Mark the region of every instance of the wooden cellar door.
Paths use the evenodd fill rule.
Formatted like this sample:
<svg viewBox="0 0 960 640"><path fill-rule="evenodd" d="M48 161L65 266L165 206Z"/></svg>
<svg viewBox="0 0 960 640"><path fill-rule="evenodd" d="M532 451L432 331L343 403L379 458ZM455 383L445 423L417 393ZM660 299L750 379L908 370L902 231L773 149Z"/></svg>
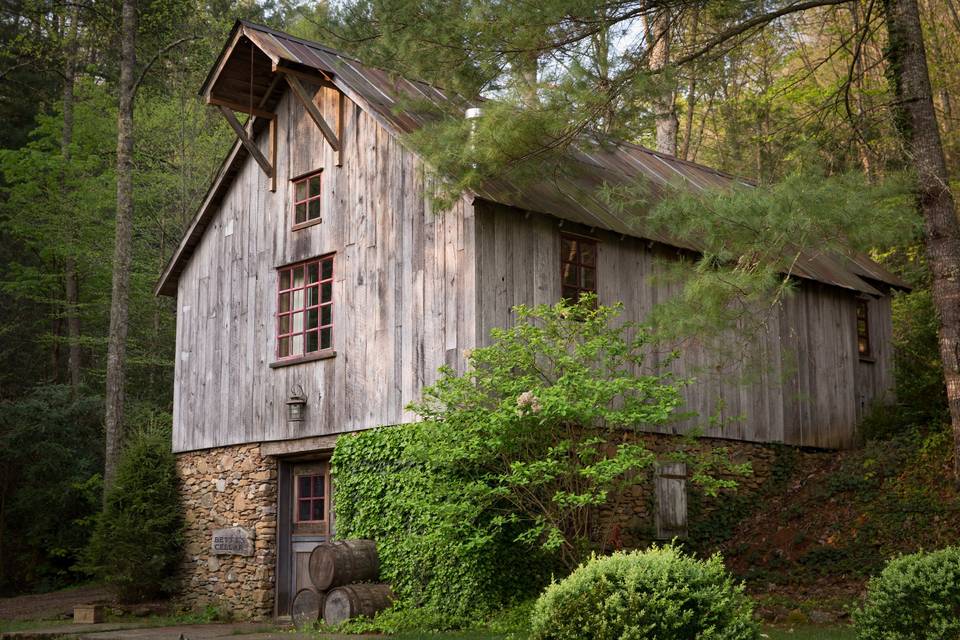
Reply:
<svg viewBox="0 0 960 640"><path fill-rule="evenodd" d="M290 462L282 465L281 474L279 517L282 523L278 542L277 617L288 617L293 598L298 591L313 586L309 574L309 560L311 552L321 542L328 540L332 535L331 500L331 483L328 460Z"/></svg>
<svg viewBox="0 0 960 640"><path fill-rule="evenodd" d="M662 463L658 465L655 481L655 513L656 537L661 540L669 540L675 538L686 538L688 533L687 512L687 498L686 485L687 469L685 463Z"/></svg>

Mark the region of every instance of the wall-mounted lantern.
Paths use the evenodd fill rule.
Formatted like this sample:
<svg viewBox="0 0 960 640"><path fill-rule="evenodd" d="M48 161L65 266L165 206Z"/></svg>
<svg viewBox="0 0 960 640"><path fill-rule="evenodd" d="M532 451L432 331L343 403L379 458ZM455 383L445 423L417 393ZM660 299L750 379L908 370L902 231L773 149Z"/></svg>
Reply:
<svg viewBox="0 0 960 640"><path fill-rule="evenodd" d="M288 418L288 422L294 423L298 423L304 420L305 409L307 400L303 389L301 385L297 384L292 388L289 399L287 400Z"/></svg>

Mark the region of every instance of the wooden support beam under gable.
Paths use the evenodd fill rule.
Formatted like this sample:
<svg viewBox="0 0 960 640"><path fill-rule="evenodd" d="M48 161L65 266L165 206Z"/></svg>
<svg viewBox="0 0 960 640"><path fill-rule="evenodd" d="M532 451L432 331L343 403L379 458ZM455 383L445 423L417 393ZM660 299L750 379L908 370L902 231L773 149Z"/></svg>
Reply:
<svg viewBox="0 0 960 640"><path fill-rule="evenodd" d="M338 165L340 164L339 157L341 149L341 142L338 136L326 121L320 111L317 107L296 75L288 73L282 68L278 68L285 78L293 93L301 103L304 108L321 131L324 137L338 155ZM342 116L340 120L342 123Z"/></svg>
<svg viewBox="0 0 960 640"><path fill-rule="evenodd" d="M275 114L269 111L255 107L251 109L249 105L244 105L225 100L209 96L205 99L207 104L222 107L226 107L234 111L245 113L261 118L270 120L274 118Z"/></svg>
<svg viewBox="0 0 960 640"><path fill-rule="evenodd" d="M276 190L276 181L275 170L276 158L274 152L274 162L273 164L264 156L248 133L244 126L240 124L233 111L223 105L219 105L219 109L224 117L233 129L246 150L255 160L272 181L272 191ZM271 147L275 148L272 142ZM275 117L271 121L275 121Z"/></svg>
<svg viewBox="0 0 960 640"><path fill-rule="evenodd" d="M343 92L337 90L337 117L336 122L337 136L340 143L340 147L335 153L335 165L339 167L342 166L342 162L344 138L345 98Z"/></svg>

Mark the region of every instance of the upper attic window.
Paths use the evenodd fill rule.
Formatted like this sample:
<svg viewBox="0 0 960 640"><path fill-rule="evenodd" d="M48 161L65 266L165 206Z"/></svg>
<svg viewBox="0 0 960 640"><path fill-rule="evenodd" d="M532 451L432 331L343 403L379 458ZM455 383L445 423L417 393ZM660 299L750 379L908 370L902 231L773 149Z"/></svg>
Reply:
<svg viewBox="0 0 960 640"><path fill-rule="evenodd" d="M293 179L294 198L293 227L298 228L321 222L321 173L318 171L313 173Z"/></svg>

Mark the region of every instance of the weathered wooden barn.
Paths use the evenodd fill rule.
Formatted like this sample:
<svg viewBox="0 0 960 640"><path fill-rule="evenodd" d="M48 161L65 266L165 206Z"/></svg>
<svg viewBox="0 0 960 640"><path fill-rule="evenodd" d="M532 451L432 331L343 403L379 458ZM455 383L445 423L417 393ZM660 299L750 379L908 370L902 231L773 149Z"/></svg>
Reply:
<svg viewBox="0 0 960 640"><path fill-rule="evenodd" d="M158 284L157 292L178 299L173 446L178 455L189 527L184 598L195 604L219 599L252 616L285 615L295 589L303 584L305 555L332 531L331 486L326 462L337 434L410 421L405 405L417 399L443 363L462 371L465 351L487 342L490 328L509 324L514 304L554 303L562 296L595 290L601 303L624 302L627 317L640 320L672 290L649 281L660 259L694 247L644 232L634 215L611 211L594 195L597 186L646 180L654 187L681 182L693 189L724 187L735 177L626 143L570 153L574 177L521 186L501 182L464 195L446 211L433 211L422 162L400 137L424 124L422 115L403 106L413 99L446 102L453 97L427 84L393 76L324 47L260 26L239 21L200 91L206 102L221 109L238 136ZM699 380L688 391L689 409L744 418L721 423L707 435L741 442L839 448L855 443L857 419L891 392L891 290L906 285L865 256L806 255L794 272L800 285L753 346L766 366L746 385L734 375L709 375L710 356L691 344L677 366ZM215 533L232 527L241 544L215 547ZM243 126L233 112L250 114Z"/></svg>

